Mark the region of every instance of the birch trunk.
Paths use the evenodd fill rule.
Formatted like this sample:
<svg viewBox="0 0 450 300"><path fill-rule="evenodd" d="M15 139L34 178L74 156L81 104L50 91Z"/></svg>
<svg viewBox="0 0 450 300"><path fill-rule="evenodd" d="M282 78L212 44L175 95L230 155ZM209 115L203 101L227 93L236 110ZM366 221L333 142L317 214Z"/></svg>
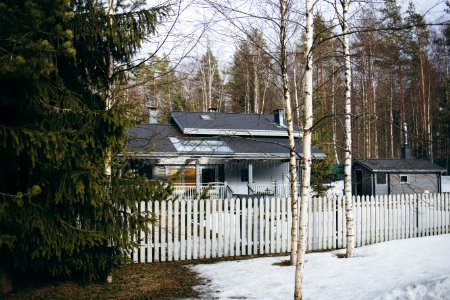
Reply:
<svg viewBox="0 0 450 300"><path fill-rule="evenodd" d="M348 20L349 0L342 0L343 16L342 23L343 39L343 43L345 62L345 164L344 187L346 210L346 226L347 234L346 257L353 257L354 247L353 218L353 216L351 189L351 172L352 158L351 115L351 64L349 48L348 27Z"/></svg>
<svg viewBox="0 0 450 300"><path fill-rule="evenodd" d="M290 185L292 214L291 241L291 246L290 261L292 265L295 265L297 260L297 239L298 241L297 228L298 219L297 210L298 205L297 174L297 164L293 123L291 103L289 88L289 83L287 71L286 28L286 0L280 0L280 43L281 47L280 54L280 65L282 80L282 86L285 110L286 110L286 117L289 145L290 156L289 161Z"/></svg>
<svg viewBox="0 0 450 300"><path fill-rule="evenodd" d="M298 95L298 88L297 69L297 65L295 60L294 58L293 68L293 72L294 90L294 97L295 113L297 124L302 128L301 124L300 115L300 109Z"/></svg>
<svg viewBox="0 0 450 300"><path fill-rule="evenodd" d="M256 54L254 54L253 57L253 66L254 86L254 113L258 114L259 110L258 111L259 105L259 84L258 71L258 67L259 59L256 58Z"/></svg>
<svg viewBox="0 0 450 300"><path fill-rule="evenodd" d="M333 64L332 71L332 115L333 113L332 122L332 130L333 148L335 159L336 164L339 164L339 158L337 150L337 142L336 121L336 105L335 100L336 102L335 93L335 68Z"/></svg>
<svg viewBox="0 0 450 300"><path fill-rule="evenodd" d="M297 261L295 275L295 284L294 299L298 300L303 299L303 272L305 259L307 235L308 213L308 207L310 195L311 157L311 146L313 119L312 99L313 85L312 69L313 61L312 53L313 37L313 19L312 0L306 0L306 40L305 59L304 96L304 112L305 118L304 123L303 146L303 173L300 205L299 228L299 232Z"/></svg>

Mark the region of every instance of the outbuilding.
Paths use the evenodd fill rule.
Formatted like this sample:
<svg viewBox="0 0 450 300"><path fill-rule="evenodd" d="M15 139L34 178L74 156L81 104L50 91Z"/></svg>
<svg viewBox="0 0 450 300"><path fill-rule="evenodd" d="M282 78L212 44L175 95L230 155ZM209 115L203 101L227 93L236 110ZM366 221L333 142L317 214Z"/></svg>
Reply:
<svg viewBox="0 0 450 300"><path fill-rule="evenodd" d="M356 159L353 164L352 173L352 191L353 195L380 195L403 194L426 193L438 193L442 192L441 176L445 171L445 169L429 161L420 159L412 159L408 143L407 127L405 123L403 133L404 142L402 146L402 159Z"/></svg>
<svg viewBox="0 0 450 300"><path fill-rule="evenodd" d="M361 159L355 161L353 165L353 195L379 195L402 194L425 193L439 193L442 191L441 182L441 175L446 170L426 160L412 159Z"/></svg>

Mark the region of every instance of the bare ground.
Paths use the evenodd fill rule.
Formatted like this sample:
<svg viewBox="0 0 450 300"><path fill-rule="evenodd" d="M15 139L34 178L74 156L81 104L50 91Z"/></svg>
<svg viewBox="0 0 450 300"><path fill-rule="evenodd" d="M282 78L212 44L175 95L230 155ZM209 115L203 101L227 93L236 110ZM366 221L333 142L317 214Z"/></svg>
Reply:
<svg viewBox="0 0 450 300"><path fill-rule="evenodd" d="M31 282L18 284L19 290L14 292L6 297L0 296L0 298L11 300L20 299L132 299L164 299L197 298L201 295L194 288L194 286L203 284L203 280L183 262L166 262L164 263L138 264L132 264L122 267L114 272L113 277L113 283L83 284L71 281L64 281L47 283Z"/></svg>

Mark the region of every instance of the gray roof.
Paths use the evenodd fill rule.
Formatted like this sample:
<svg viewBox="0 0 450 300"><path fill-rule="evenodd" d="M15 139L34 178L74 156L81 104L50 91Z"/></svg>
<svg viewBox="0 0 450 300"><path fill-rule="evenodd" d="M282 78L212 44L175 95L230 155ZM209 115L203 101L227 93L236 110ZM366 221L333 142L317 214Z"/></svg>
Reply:
<svg viewBox="0 0 450 300"><path fill-rule="evenodd" d="M252 133L244 135L263 136L276 136L283 135L287 136L287 131L286 126L280 126L275 123L274 115L261 115L255 114L233 113L207 112L196 112L176 111L171 114L173 120L183 133L208 134L212 132L218 135L221 135L228 132L228 135L243 135L243 133ZM294 130L297 134L301 134L299 128L295 126Z"/></svg>
<svg viewBox="0 0 450 300"><path fill-rule="evenodd" d="M198 156L211 155L211 159L215 156L221 157L257 159L260 158L280 158L284 159L289 157L288 140L286 137L244 137L234 136L212 137L185 135L173 125L151 124L142 124L129 130L129 139L127 147L127 151L129 155L133 155L154 158L186 155L187 156ZM210 151L206 150L187 152L178 152L170 138L175 138L181 141L218 140L222 141L233 151L226 153L212 150ZM318 149L313 147L312 152L314 157L323 158L324 154ZM302 151L302 145L300 139L296 139L297 150L301 155Z"/></svg>
<svg viewBox="0 0 450 300"><path fill-rule="evenodd" d="M414 159L359 159L355 160L355 164L359 164L373 172L400 173L440 173L445 171L445 169L441 167L426 160Z"/></svg>

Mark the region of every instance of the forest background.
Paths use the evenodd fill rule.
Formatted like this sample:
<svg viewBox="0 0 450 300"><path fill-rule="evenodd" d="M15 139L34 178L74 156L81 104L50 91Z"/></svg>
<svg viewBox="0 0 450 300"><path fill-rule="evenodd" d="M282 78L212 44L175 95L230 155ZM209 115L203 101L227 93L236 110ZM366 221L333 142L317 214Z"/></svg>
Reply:
<svg viewBox="0 0 450 300"><path fill-rule="evenodd" d="M390 0L386 1L353 1L350 19L350 33L352 68L353 158L400 158L402 124L407 123L410 135L410 145L413 157L431 160L449 169L448 37L448 16L444 0L426 4L421 1L412 2ZM274 109L283 107L280 70L278 62L279 49L277 42L277 4L270 1L182 1L174 12L171 20L165 23L159 39L153 39L140 54L148 59L140 68L130 73L126 84L134 87L128 91L127 99L141 106L142 113L146 115L148 106L158 107L162 113L160 122L167 122L171 110L206 111L212 106L223 112L270 114ZM344 86L342 45L338 14L333 1L323 1L314 7L314 63L313 72L314 84L313 101L315 125L313 143L328 154L335 163L342 163L344 152ZM303 4L292 1L288 3L288 68L294 121L302 128L302 95L304 64L304 21ZM147 56L146 51L154 52L157 48L159 54ZM178 33L177 26L183 28L183 33ZM162 39L166 44L160 48Z"/></svg>

